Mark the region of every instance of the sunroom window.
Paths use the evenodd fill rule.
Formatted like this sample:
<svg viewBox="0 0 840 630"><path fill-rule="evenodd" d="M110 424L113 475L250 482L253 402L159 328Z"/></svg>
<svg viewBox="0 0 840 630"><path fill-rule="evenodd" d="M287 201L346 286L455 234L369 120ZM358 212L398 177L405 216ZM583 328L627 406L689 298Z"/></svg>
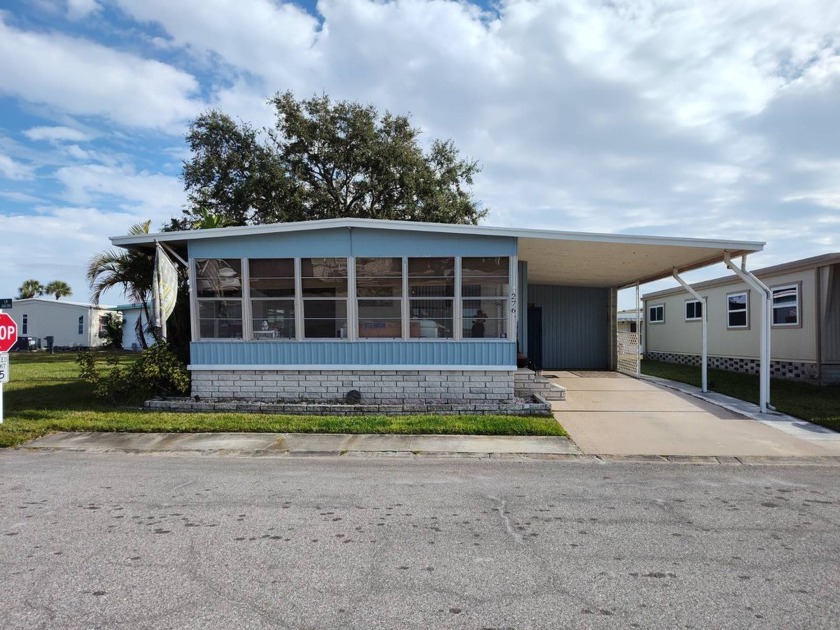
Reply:
<svg viewBox="0 0 840 630"><path fill-rule="evenodd" d="M509 257L464 257L462 261L462 329L464 338L506 338L509 306Z"/></svg>
<svg viewBox="0 0 840 630"><path fill-rule="evenodd" d="M356 287L358 318L358 338L401 338L403 334L402 329L402 258L356 258Z"/></svg>
<svg viewBox="0 0 840 630"><path fill-rule="evenodd" d="M249 259L249 276L252 332L254 340L289 339L295 338L295 270L294 259Z"/></svg>
<svg viewBox="0 0 840 630"><path fill-rule="evenodd" d="M196 283L199 325L199 334L201 338L241 338L243 333L241 263L241 259L197 259L196 264Z"/></svg>
<svg viewBox="0 0 840 630"><path fill-rule="evenodd" d="M347 317L348 271L346 258L302 258L301 263L301 279L304 322L304 337L308 339L319 338L343 338L347 336Z"/></svg>
<svg viewBox="0 0 840 630"><path fill-rule="evenodd" d="M455 282L454 276L455 266L455 258L428 257L430 258L408 258L409 307L410 315L410 338L453 338L453 309Z"/></svg>

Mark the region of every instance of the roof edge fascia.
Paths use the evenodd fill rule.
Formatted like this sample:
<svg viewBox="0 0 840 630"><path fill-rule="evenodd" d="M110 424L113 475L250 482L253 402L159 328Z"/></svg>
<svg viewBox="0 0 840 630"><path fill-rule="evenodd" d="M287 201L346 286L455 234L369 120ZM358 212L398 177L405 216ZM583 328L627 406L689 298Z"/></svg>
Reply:
<svg viewBox="0 0 840 630"><path fill-rule="evenodd" d="M297 232L301 231L344 228L374 229L506 237L524 239L570 241L647 245L664 245L726 249L740 254L761 251L765 242L659 236L631 235L560 231L525 228L509 228L497 226L484 226L367 219L326 219L322 220L252 226L244 226L109 237L114 246L147 245L156 242L173 242Z"/></svg>

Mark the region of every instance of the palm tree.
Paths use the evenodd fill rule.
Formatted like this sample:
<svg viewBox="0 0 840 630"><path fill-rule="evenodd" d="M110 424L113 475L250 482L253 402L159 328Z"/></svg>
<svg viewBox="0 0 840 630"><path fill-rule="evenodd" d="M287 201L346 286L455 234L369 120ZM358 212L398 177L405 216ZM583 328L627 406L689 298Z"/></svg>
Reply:
<svg viewBox="0 0 840 630"><path fill-rule="evenodd" d="M37 295L44 295L44 287L38 280L32 279L27 279L19 288L19 294L18 299L25 299L34 297Z"/></svg>
<svg viewBox="0 0 840 630"><path fill-rule="evenodd" d="M60 299L60 297L68 296L72 296L72 289L66 282L59 280L54 280L47 284L44 290L46 294L54 295L56 300Z"/></svg>
<svg viewBox="0 0 840 630"><path fill-rule="evenodd" d="M204 208L200 210L198 218L192 222L192 229L210 229L226 227L231 224L228 218L222 215L214 213Z"/></svg>
<svg viewBox="0 0 840 630"><path fill-rule="evenodd" d="M98 305L102 295L106 290L119 287L135 303L142 304L148 326L151 321L149 306L152 293L152 283L154 267L154 253L148 253L138 250L120 250L108 249L96 255L89 261L86 276L92 290L91 301ZM151 220L131 226L129 231L131 235L149 234ZM142 318L138 318L138 340L142 348L148 348L143 332Z"/></svg>

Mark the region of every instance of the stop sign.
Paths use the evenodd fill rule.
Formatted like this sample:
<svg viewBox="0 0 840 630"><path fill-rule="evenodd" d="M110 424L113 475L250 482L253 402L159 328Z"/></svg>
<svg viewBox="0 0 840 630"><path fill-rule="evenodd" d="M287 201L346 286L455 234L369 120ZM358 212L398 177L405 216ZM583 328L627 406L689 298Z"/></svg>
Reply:
<svg viewBox="0 0 840 630"><path fill-rule="evenodd" d="M10 315L4 313L0 313L0 353L8 352L17 341L17 325Z"/></svg>

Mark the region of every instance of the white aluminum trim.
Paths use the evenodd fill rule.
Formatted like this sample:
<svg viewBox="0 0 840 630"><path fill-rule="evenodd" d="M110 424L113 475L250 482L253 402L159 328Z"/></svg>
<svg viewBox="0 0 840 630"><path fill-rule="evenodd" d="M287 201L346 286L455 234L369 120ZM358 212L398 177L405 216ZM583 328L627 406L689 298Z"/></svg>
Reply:
<svg viewBox="0 0 840 630"><path fill-rule="evenodd" d="M519 299L518 292L518 256L514 256L509 257L509 278L508 301L508 328L506 332L508 337L517 340L518 336Z"/></svg>
<svg viewBox="0 0 840 630"><path fill-rule="evenodd" d="M194 258L189 258L189 276L188 280L189 286L191 341L195 342L199 340L198 305L197 300L196 267Z"/></svg>
<svg viewBox="0 0 840 630"><path fill-rule="evenodd" d="M250 259L246 258L242 258L240 263L241 267L242 299L243 299L242 310L243 340L253 340L253 322L250 293Z"/></svg>
<svg viewBox="0 0 840 630"><path fill-rule="evenodd" d="M359 340L358 298L356 288L356 259L354 255L347 258L347 292L346 319L345 323L346 331L346 336L349 341L354 342Z"/></svg>
<svg viewBox="0 0 840 630"><path fill-rule="evenodd" d="M762 251L764 242L654 236L620 235L580 232L554 231L550 230L432 223L367 219L326 219L322 220L251 226L243 226L174 232L165 232L132 236L114 236L109 239L116 246L150 244L156 239L162 242L212 239L246 235L255 235L342 228L361 228L423 232L528 238L548 240L583 241L639 245L665 245L735 250Z"/></svg>
<svg viewBox="0 0 840 630"><path fill-rule="evenodd" d="M300 341L304 341L304 332L303 328L304 324L303 301L302 296L302 265L300 256L294 259L295 287L294 307L295 317L295 340Z"/></svg>
<svg viewBox="0 0 840 630"><path fill-rule="evenodd" d="M441 365L437 366L425 365L367 365L307 364L301 365L227 364L191 365L186 368L191 371L238 371L242 370L261 371L345 371L349 370L360 371L456 371L490 371L494 372L507 371L516 371L517 367L513 365L502 366L466 365Z"/></svg>
<svg viewBox="0 0 840 630"><path fill-rule="evenodd" d="M411 341L410 330L410 303L408 273L408 257L402 257L401 261L402 265L402 276L401 291L402 295L401 302L402 336L403 341Z"/></svg>
<svg viewBox="0 0 840 630"><path fill-rule="evenodd" d="M462 256L454 256L454 284L453 321L453 339L456 341L463 341L463 323L462 284Z"/></svg>

